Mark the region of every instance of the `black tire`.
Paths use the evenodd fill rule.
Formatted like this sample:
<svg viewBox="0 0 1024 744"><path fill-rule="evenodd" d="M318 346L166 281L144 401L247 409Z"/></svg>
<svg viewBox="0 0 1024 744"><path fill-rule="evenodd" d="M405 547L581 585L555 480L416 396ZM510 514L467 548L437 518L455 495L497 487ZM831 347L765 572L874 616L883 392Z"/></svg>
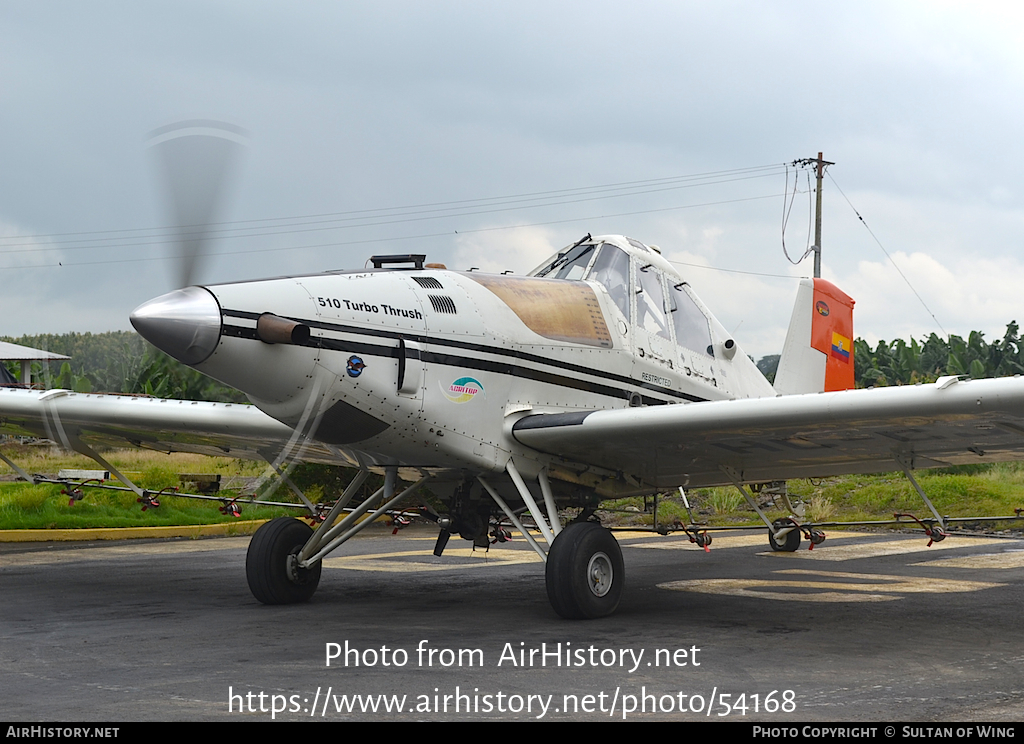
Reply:
<svg viewBox="0 0 1024 744"><path fill-rule="evenodd" d="M773 551L782 552L794 552L799 549L802 537L799 529L794 527L790 532L785 535L781 543L776 540L773 531L769 530L768 536L770 545ZM776 523L775 530L787 526L787 524L782 524Z"/></svg>
<svg viewBox="0 0 1024 744"><path fill-rule="evenodd" d="M618 606L625 582L624 566L620 547L611 532L595 523L583 522L569 524L555 539L549 551L546 566L546 587L550 603L558 615L567 619L590 619L611 615Z"/></svg>
<svg viewBox="0 0 1024 744"><path fill-rule="evenodd" d="M299 552L312 534L312 529L305 523L289 517L278 517L264 524L256 532L250 542L246 559L246 574L250 590L257 600L268 605L288 604L308 601L316 591L323 566L318 561L313 567L305 569L289 567L289 558Z"/></svg>

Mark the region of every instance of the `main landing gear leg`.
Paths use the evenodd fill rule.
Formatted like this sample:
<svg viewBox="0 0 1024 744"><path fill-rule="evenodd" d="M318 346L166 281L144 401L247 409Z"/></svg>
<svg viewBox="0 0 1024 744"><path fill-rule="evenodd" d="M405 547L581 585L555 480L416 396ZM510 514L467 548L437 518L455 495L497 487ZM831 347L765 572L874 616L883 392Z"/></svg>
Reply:
<svg viewBox="0 0 1024 744"><path fill-rule="evenodd" d="M573 522L563 528L560 523L550 482L545 471L539 473L538 478L546 511L542 510L514 463L510 459L505 468L548 547L547 551L528 531L505 501L481 475L478 480L534 550L545 562L546 585L548 597L556 613L566 619L596 618L610 615L617 607L625 584L625 575L621 550L612 533L597 523L584 521Z"/></svg>

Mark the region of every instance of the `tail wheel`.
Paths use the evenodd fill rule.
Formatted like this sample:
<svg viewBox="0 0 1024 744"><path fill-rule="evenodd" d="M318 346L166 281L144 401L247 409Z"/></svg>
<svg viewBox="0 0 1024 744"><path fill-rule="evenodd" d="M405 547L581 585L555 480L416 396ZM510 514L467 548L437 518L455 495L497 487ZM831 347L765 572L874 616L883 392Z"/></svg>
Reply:
<svg viewBox="0 0 1024 744"><path fill-rule="evenodd" d="M612 614L618 605L625 582L624 566L620 548L612 533L594 522L582 522L569 524L555 539L548 554L546 569L546 585L548 597L556 613L566 619L598 618Z"/></svg>
<svg viewBox="0 0 1024 744"><path fill-rule="evenodd" d="M799 528L794 527L779 541L775 539L774 531L778 530L791 525L776 522L773 530L769 530L768 536L770 545L773 551L782 552L794 552L798 550L801 542L801 533Z"/></svg>
<svg viewBox="0 0 1024 744"><path fill-rule="evenodd" d="M246 557L246 575L251 592L258 601L271 605L296 603L308 601L317 590L322 568L320 561L310 568L300 568L297 564L297 555L314 531L305 523L289 517L280 517L267 522L258 529L251 540Z"/></svg>

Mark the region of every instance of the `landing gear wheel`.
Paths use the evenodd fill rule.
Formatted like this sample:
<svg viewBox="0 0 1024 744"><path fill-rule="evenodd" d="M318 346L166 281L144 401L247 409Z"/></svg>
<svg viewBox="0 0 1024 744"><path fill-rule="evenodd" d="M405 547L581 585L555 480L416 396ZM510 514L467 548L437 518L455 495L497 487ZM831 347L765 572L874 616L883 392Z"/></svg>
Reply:
<svg viewBox="0 0 1024 744"><path fill-rule="evenodd" d="M296 603L308 601L317 589L322 567L320 562L309 568L304 569L297 566L296 557L314 531L303 522L287 517L280 517L267 522L258 529L251 540L246 557L246 575L251 592L258 601L271 605Z"/></svg>
<svg viewBox="0 0 1024 744"><path fill-rule="evenodd" d="M801 542L801 534L799 528L793 527L782 539L782 543L776 540L773 530L769 530L768 536L770 545L773 551L784 552L794 552L798 550ZM789 523L777 522L774 525L774 531L791 525Z"/></svg>
<svg viewBox="0 0 1024 744"><path fill-rule="evenodd" d="M612 614L618 606L625 580L623 560L620 548L612 533L594 522L582 522L569 524L555 539L548 554L546 569L546 586L549 600L557 615L567 619L597 618Z"/></svg>

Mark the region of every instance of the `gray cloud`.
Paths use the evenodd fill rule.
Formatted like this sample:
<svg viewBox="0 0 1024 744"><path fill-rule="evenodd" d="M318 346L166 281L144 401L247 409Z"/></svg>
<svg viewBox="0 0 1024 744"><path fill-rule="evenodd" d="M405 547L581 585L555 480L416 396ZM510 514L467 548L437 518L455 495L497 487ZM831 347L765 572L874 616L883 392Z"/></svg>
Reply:
<svg viewBox="0 0 1024 744"><path fill-rule="evenodd" d="M1022 58L1012 6L868 3L839 7L808 3L584 3L278 4L205 2L128 6L99 3L2 6L0 29L0 224L28 235L153 227L166 221L144 142L146 131L177 120L201 117L232 121L253 132L247 162L224 219L249 220L515 194L777 163L824 152L836 179L890 251L926 255L968 286L944 293L922 267L921 291L951 332L1000 331L1016 298L984 303L990 313L957 313L944 299L1010 292L1006 276L1022 273L1022 196L1018 185ZM360 265L370 253L416 247L443 261L463 260L471 246L515 259L514 235L528 235L531 262L540 236L558 246L585 232L623 232L719 267L795 275L781 255L781 199L613 217L607 215L782 193L778 178L590 203L335 231L216 241L202 278L211 281ZM26 256L0 252L7 305L2 333L126 328L129 309L172 285L160 245L120 249L100 241L95 247ZM831 183L826 181L825 265L840 285L859 286L858 331L878 337L935 330L909 291L876 297L861 262L885 265L884 257ZM753 354L771 353L788 319L792 282L769 278L730 282L730 276L690 267L697 291ZM806 235L806 196L798 198L787 239L800 246ZM459 231L557 221L538 230L476 233L469 243L454 236ZM1000 282L970 269L983 258L1000 267ZM15 269L59 257L63 267Z"/></svg>

